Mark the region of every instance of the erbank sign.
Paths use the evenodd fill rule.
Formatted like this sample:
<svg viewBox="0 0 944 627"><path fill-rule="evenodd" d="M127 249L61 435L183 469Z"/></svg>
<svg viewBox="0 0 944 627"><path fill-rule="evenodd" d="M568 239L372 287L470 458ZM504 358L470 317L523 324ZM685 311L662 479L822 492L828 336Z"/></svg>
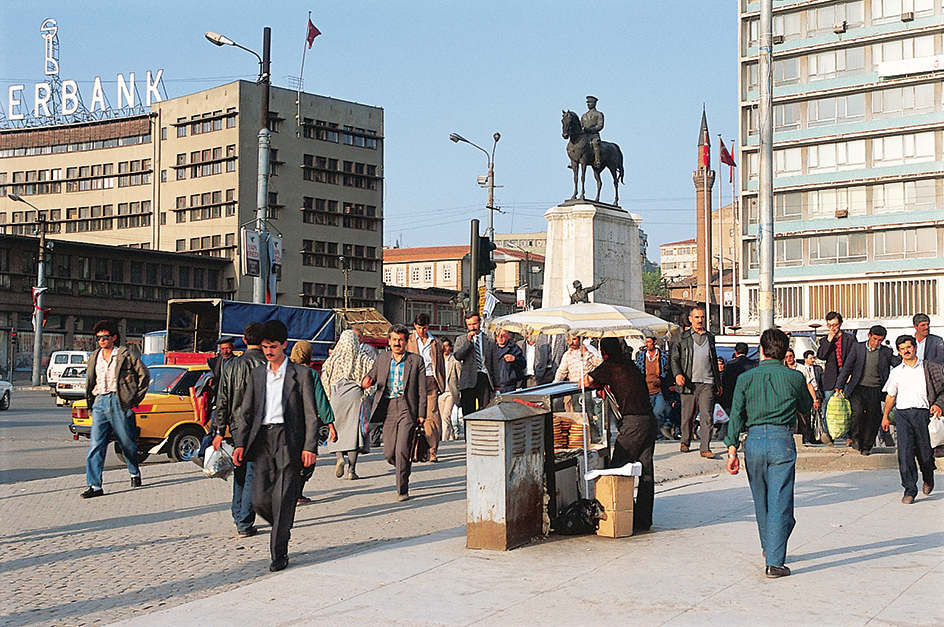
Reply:
<svg viewBox="0 0 944 627"><path fill-rule="evenodd" d="M100 75L94 78L90 105L86 108L82 100L76 80L59 80L58 37L58 27L56 21L50 18L43 21L40 32L45 41L45 69L46 81L33 84L30 91L25 84L11 85L8 90L8 119L12 121L26 119L26 111L30 111L33 118L38 118L74 115L82 109L93 115L97 111L104 113L110 111ZM158 88L164 71L160 69L154 75L149 69L143 83L136 83L135 73L129 73L127 78L122 74L118 74L116 80L116 110L136 107L137 84L144 88L144 102L140 103L149 107L155 102L162 102ZM26 100L32 94L32 109L28 108Z"/></svg>

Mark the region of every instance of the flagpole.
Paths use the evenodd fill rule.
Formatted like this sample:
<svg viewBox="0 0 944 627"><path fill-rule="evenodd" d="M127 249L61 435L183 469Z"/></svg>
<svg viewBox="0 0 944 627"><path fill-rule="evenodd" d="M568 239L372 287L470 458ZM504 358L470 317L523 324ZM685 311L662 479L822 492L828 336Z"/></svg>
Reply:
<svg viewBox="0 0 944 627"><path fill-rule="evenodd" d="M724 320L723 313L724 309L723 282L723 271L724 263L723 259L724 249L723 245L724 241L723 228L724 223L723 216L723 195L722 197L723 184L719 184L719 284L719 328L722 336L724 333ZM721 148L723 141L720 133L718 133L719 141L719 164L718 175L720 176L721 169L723 164L721 159L722 153Z"/></svg>
<svg viewBox="0 0 944 627"><path fill-rule="evenodd" d="M308 47L307 42L309 31L309 25L311 22L311 13L309 10L308 15L308 22L306 22L306 44L303 50L303 54L297 87L296 100L296 105L297 109L296 114L296 137L298 138L300 135L299 129L301 128L300 105L300 94L302 87L305 60Z"/></svg>

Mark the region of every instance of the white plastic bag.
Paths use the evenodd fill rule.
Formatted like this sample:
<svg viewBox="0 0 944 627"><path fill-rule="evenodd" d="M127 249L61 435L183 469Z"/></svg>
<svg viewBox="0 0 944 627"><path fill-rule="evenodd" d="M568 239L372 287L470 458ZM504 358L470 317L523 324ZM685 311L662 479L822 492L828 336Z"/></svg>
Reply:
<svg viewBox="0 0 944 627"><path fill-rule="evenodd" d="M205 453L204 466L203 471L206 476L213 478L227 479L234 469L234 465L232 460L233 446L224 440L218 449L214 450L210 446Z"/></svg>
<svg viewBox="0 0 944 627"><path fill-rule="evenodd" d="M715 404L713 414L713 424L723 424L729 422L729 417L723 408L719 404Z"/></svg>
<svg viewBox="0 0 944 627"><path fill-rule="evenodd" d="M932 416L928 426L930 438L930 442L932 449L943 444L944 444L944 418Z"/></svg>

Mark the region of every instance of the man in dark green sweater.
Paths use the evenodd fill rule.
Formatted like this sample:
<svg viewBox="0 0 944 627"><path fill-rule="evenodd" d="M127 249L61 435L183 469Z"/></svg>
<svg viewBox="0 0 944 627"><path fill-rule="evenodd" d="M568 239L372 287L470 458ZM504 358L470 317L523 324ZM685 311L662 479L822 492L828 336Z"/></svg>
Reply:
<svg viewBox="0 0 944 627"><path fill-rule="evenodd" d="M798 413L810 412L812 402L803 373L786 367L782 362L789 344L789 338L780 330L768 329L760 337L761 362L759 366L741 375L737 380L725 445L729 448L727 467L730 474L738 474L740 466L737 451L740 431L747 430L747 437L744 444L745 464L753 497L760 538L766 561L765 575L770 578L788 576L791 570L785 566L787 541L795 525L794 510L794 493L796 450L793 434Z"/></svg>

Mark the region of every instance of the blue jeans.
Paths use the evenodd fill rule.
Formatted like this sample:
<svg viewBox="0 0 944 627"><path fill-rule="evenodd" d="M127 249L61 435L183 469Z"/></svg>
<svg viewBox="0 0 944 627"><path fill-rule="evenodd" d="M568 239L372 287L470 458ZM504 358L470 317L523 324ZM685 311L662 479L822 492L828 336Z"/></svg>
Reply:
<svg viewBox="0 0 944 627"><path fill-rule="evenodd" d="M90 436L90 446L86 461L87 486L102 487L102 477L107 448L113 434L122 449L131 476L139 476L137 436L137 430L133 412L122 408L115 393L96 395L92 409L92 426Z"/></svg>
<svg viewBox="0 0 944 627"><path fill-rule="evenodd" d="M914 497L918 494L917 482L919 468L924 482L933 483L933 473L935 465L928 428L930 414L928 409L896 409L896 431L898 438L898 460L901 479L905 495ZM918 463L916 468L916 457Z"/></svg>
<svg viewBox="0 0 944 627"><path fill-rule="evenodd" d="M253 469L254 463L244 460L241 466L235 467L233 475L233 495L231 508L233 519L238 531L244 531L253 526L255 518L255 512L252 505L251 492Z"/></svg>
<svg viewBox="0 0 944 627"><path fill-rule="evenodd" d="M661 391L649 396L650 405L651 405L653 413L657 420L658 426L672 426L668 419L668 407Z"/></svg>
<svg viewBox="0 0 944 627"><path fill-rule="evenodd" d="M795 443L791 427L787 425L756 425L749 428L747 438L744 443L745 464L753 497L761 544L766 554L766 565L779 567L785 564L787 541L795 525L794 510L794 492L796 457Z"/></svg>

